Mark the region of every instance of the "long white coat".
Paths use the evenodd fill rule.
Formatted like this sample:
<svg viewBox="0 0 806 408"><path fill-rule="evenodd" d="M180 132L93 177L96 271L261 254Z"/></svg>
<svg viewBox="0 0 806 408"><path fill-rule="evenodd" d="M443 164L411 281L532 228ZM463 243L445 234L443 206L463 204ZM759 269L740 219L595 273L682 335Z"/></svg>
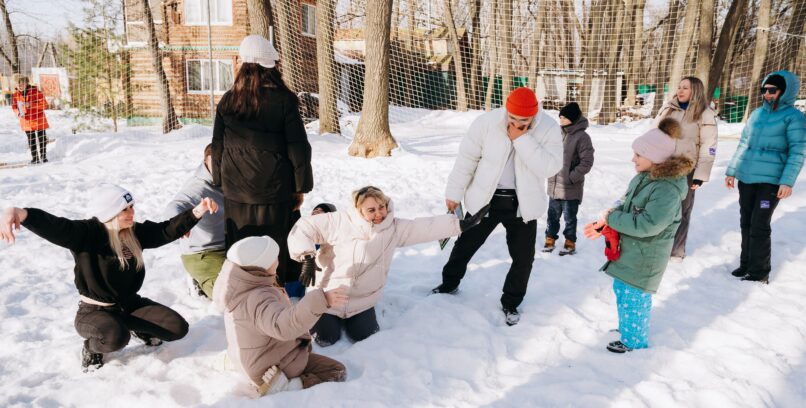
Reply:
<svg viewBox="0 0 806 408"><path fill-rule="evenodd" d="M526 222L537 219L545 213L547 208L547 197L545 191L545 180L559 172L563 163L563 145L561 129L557 122L541 111L536 117L531 129L525 134L514 141L510 140L507 134L507 113L503 107L481 115L471 125L467 135L461 142L455 164L449 176L446 191L446 198L459 203L464 199L464 209L473 215L489 202L492 198L511 151L515 150L514 158L516 181L516 189L519 205L518 214Z"/></svg>
<svg viewBox="0 0 806 408"><path fill-rule="evenodd" d="M343 309L329 309L325 312L343 318L347 318L373 307L381 297L396 248L432 241L460 234L459 220L452 214L412 219L394 218L393 204L389 202L389 216L381 223L376 225L367 221L354 209L304 217L297 221L288 238L288 245L291 258L301 260L307 254L315 254L315 244L321 244L322 248L318 261L323 270L316 275L316 287L328 290L344 285L348 288L348 302Z"/></svg>

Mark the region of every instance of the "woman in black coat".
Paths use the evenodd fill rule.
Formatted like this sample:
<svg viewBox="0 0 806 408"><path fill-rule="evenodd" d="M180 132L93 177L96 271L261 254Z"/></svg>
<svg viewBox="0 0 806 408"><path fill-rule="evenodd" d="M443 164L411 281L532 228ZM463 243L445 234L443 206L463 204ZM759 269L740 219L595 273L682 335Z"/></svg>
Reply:
<svg viewBox="0 0 806 408"><path fill-rule="evenodd" d="M278 56L270 42L261 36L251 35L244 39L240 47L240 55L243 62L236 76L232 89L225 93L217 108L212 144L213 182L223 188L226 223L226 248L244 237L266 235L273 238L281 248L278 279L282 284L298 280L298 272L287 274L288 262L287 236L292 224L292 214L302 205L303 195L313 189L313 177L311 163L311 149L299 110L297 97L284 83L275 65Z"/></svg>
<svg viewBox="0 0 806 408"><path fill-rule="evenodd" d="M86 220L72 220L55 216L39 209L10 207L0 217L0 240L15 243L15 231L23 226L52 243L70 250L75 260L74 274L80 300L75 322L76 331L85 339L82 354L82 366L86 369L103 365L103 354L121 349L127 345L132 334L153 347L164 341L183 339L188 330L188 324L178 313L163 305L138 295L145 276L143 249L157 248L184 236L206 212L215 213L218 207L212 199L206 197L197 206L161 223L146 221L142 223L134 222L134 200L131 193L117 185L105 185L94 192L90 213L94 217Z"/></svg>

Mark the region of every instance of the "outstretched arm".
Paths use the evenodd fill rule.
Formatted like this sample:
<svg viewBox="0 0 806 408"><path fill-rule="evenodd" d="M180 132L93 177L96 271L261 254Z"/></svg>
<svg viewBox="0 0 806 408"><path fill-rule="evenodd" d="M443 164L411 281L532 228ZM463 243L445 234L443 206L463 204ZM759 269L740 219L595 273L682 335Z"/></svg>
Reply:
<svg viewBox="0 0 806 408"><path fill-rule="evenodd" d="M91 231L91 221L77 221L55 216L42 210L34 208L20 208L12 207L5 210L0 218L0 237L5 241L13 244L16 240L15 231L19 231L21 226L24 226L36 234L54 244L68 249L77 250L87 244Z"/></svg>
<svg viewBox="0 0 806 408"><path fill-rule="evenodd" d="M167 244L181 237L191 230L202 217L208 213L214 213L218 211L218 206L211 198L204 198L197 206L192 209L181 213L166 221L158 223L147 221L143 223L138 223L135 229L135 233L143 249L152 248L156 248Z"/></svg>

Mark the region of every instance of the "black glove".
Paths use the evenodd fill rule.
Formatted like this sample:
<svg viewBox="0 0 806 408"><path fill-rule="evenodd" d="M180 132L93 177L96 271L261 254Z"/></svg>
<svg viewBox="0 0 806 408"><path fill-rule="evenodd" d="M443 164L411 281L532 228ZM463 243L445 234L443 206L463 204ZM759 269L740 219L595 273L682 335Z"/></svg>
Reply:
<svg viewBox="0 0 806 408"><path fill-rule="evenodd" d="M464 232L469 229L479 224L484 216L486 216L490 209L491 205L490 203L483 207L474 215L468 213L464 219L459 221L461 231Z"/></svg>
<svg viewBox="0 0 806 408"><path fill-rule="evenodd" d="M299 279L303 286L307 287L314 286L316 282L315 279L316 271L321 271L321 268L318 267L314 255L307 255L303 258L302 263L300 277Z"/></svg>

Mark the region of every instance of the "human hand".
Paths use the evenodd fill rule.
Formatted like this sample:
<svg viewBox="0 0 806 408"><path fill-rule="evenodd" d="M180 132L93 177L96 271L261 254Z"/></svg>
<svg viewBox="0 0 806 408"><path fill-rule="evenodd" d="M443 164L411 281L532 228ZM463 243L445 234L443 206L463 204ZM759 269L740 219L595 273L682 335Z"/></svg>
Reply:
<svg viewBox="0 0 806 408"><path fill-rule="evenodd" d="M458 203L449 199L447 199L445 200L447 209L452 212L458 207Z"/></svg>
<svg viewBox="0 0 806 408"><path fill-rule="evenodd" d="M729 176L728 175L725 179L725 186L729 189L733 189L735 186L735 177Z"/></svg>
<svg viewBox="0 0 806 408"><path fill-rule="evenodd" d="M5 210L0 218L0 239L11 244L15 244L15 235L14 230L19 231L21 228L21 223L24 222L27 217L27 211L23 209L14 207L10 207Z"/></svg>
<svg viewBox="0 0 806 408"><path fill-rule="evenodd" d="M599 224L599 221L598 221L585 225L583 232L584 236L589 239L595 240L602 236L601 232L604 226Z"/></svg>
<svg viewBox="0 0 806 408"><path fill-rule="evenodd" d="M778 190L777 197L779 199L785 199L791 196L792 194L792 187L784 185L780 185Z"/></svg>
<svg viewBox="0 0 806 408"><path fill-rule="evenodd" d="M509 123L507 127L507 133L510 140L513 141L527 133L529 126L528 124L524 124L519 126L515 125L516 124Z"/></svg>
<svg viewBox="0 0 806 408"><path fill-rule="evenodd" d="M205 214L209 212L211 214L218 212L218 204L212 199L208 197L204 197L201 201L193 210L193 214L197 219L201 219Z"/></svg>
<svg viewBox="0 0 806 408"><path fill-rule="evenodd" d="M325 297L329 308L335 309L344 307L347 303L348 300L347 289L345 286L339 286L339 287L325 292Z"/></svg>

